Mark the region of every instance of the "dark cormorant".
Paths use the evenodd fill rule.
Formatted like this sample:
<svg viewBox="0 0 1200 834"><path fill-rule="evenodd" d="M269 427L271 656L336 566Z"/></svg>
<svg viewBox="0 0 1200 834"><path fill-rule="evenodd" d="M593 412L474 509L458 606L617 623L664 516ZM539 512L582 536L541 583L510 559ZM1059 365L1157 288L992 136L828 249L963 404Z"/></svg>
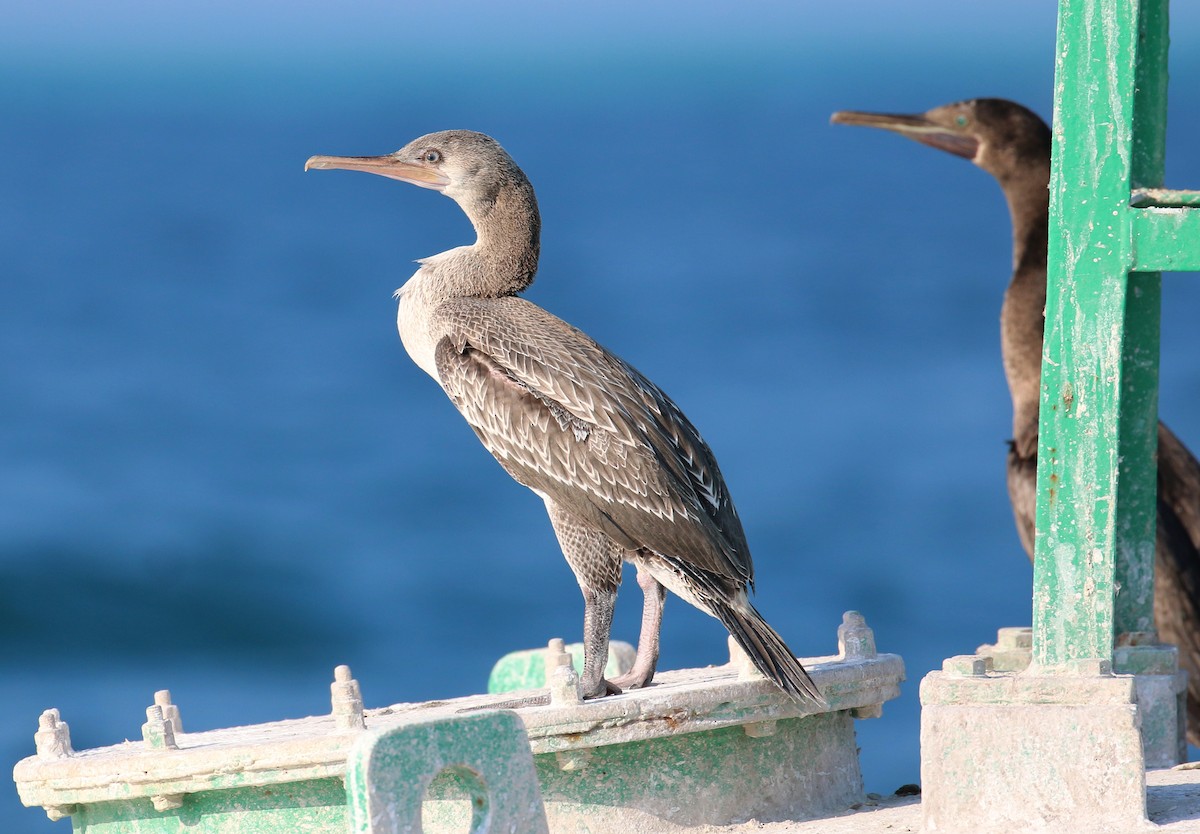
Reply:
<svg viewBox="0 0 1200 834"><path fill-rule="evenodd" d="M1041 118L1020 104L1002 99L983 98L945 105L915 116L841 111L831 117L834 123L879 127L970 160L999 180L1009 206L1013 232L1013 273L1001 311L1001 348L1013 405L1013 434L1008 455L1008 488L1020 539L1032 560L1034 544L1039 393L1046 286L1051 130ZM1158 514L1155 571L1154 618L1160 638L1179 647L1181 665L1188 673L1188 739L1200 745L1200 463L1161 421L1158 430Z"/></svg>

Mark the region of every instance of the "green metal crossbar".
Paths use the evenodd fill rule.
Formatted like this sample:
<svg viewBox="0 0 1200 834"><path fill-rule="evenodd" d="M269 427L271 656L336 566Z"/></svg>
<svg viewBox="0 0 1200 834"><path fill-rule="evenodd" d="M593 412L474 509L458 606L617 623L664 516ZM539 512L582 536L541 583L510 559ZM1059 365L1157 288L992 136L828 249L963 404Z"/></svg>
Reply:
<svg viewBox="0 0 1200 834"><path fill-rule="evenodd" d="M1114 641L1119 634L1152 635L1156 512L1156 453L1161 271L1200 270L1200 192L1163 190L1167 93L1168 0L1061 0L1059 9L1050 203L1050 235L1038 468L1038 498L1033 617L1033 661L1040 669L1068 671L1083 662L1112 661Z"/></svg>

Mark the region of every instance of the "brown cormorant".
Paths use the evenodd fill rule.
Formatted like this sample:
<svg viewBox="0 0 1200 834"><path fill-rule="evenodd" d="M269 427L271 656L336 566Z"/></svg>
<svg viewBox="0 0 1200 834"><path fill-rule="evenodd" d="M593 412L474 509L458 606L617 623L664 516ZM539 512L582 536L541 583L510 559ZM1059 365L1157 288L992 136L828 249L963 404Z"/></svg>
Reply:
<svg viewBox="0 0 1200 834"><path fill-rule="evenodd" d="M494 139L478 132L451 130L422 136L395 153L376 157L311 157L305 167L366 171L438 191L455 200L473 224L478 241L423 259L417 271L399 291L398 327L403 344L414 362L439 383L491 454L512 477L542 498L566 559L584 595L584 697L595 697L650 683L657 665L664 587L721 621L760 671L796 700L821 705L821 694L794 655L748 600L754 572L743 528L712 452L675 403L648 379L580 331L518 296L534 279L540 248L540 217L533 189L524 173ZM645 598L641 633L634 668L610 683L603 678L616 595L624 561L634 563Z"/></svg>

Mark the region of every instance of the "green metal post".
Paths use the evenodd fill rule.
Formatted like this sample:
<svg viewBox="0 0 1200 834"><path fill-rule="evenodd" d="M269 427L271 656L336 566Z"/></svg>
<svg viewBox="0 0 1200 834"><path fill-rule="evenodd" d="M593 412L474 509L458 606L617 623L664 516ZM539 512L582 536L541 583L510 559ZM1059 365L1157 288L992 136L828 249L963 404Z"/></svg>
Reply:
<svg viewBox="0 0 1200 834"><path fill-rule="evenodd" d="M1119 448L1120 468L1118 498L1128 490L1150 490L1149 494L1136 494L1117 528L1115 623L1116 634L1153 634L1154 555L1157 524L1157 483L1155 461L1157 441L1161 300L1161 276L1159 272L1132 272L1128 275L1122 381L1124 406ZM1163 186L1167 106L1169 25L1168 0L1141 0L1137 28L1138 39L1133 91L1133 143L1129 189ZM1131 208L1123 207L1135 256L1139 243ZM1128 203L1129 193L1121 194ZM1137 270L1136 261L1129 268Z"/></svg>
<svg viewBox="0 0 1200 834"><path fill-rule="evenodd" d="M1185 684L1175 648L1158 645L1154 631L1154 579L1157 520L1158 365L1162 271L1200 268L1200 192L1162 189L1167 90L1168 0L1060 0L1051 171L1046 315L1042 363L1031 659L1025 674L988 673L987 660L1019 669L1020 654L1007 645L982 657L953 658L922 681L922 768L924 828L989 834L1034 828L1066 834L1082 830L1138 831L1147 829L1145 766L1170 766L1184 760ZM1064 791L1064 774L1103 775L1102 779L1073 780Z"/></svg>
<svg viewBox="0 0 1200 834"><path fill-rule="evenodd" d="M1134 186L1161 185L1161 133L1134 141L1134 114L1155 105L1157 91L1135 103L1139 75L1162 68L1138 65L1140 51L1166 56L1166 0L1061 0L1059 17L1050 201L1051 234L1043 363L1033 617L1033 663L1046 670L1086 660L1111 661L1118 617L1122 630L1152 631L1153 562L1156 516L1155 450L1157 417L1158 275L1145 273L1129 280L1136 263L1130 195Z"/></svg>

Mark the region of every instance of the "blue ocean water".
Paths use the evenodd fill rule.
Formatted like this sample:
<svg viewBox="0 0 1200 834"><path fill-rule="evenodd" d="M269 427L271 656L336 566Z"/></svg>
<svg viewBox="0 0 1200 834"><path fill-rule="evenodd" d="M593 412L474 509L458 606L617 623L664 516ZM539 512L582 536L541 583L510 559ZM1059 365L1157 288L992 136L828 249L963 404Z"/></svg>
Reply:
<svg viewBox="0 0 1200 834"><path fill-rule="evenodd" d="M972 165L888 135L827 125L835 108L915 110L974 95L1006 95L1049 114L1054 11L1017 3L1028 24L923 27L854 19L854 8L792 38L745 21L729 33L682 21L678 42L608 35L598 45L547 37L519 50L379 47L305 54L302 39L257 57L243 49L82 49L46 54L8 50L0 61L0 281L0 760L31 756L38 712L58 706L79 749L136 738L155 689L170 688L190 730L327 712L332 666L349 662L370 706L479 692L499 655L580 633L581 600L536 497L511 482L397 342L391 292L413 272L412 260L470 241L471 228L451 200L397 183L349 173L301 174L310 153L385 153L430 130L461 126L495 134L532 178L544 220L542 270L528 297L585 330L654 379L683 407L717 453L755 551L759 607L800 654L831 653L842 611L864 611L882 649L905 656L910 682L880 720L858 722L867 789L885 792L918 779L917 682L927 670L994 637L996 627L1028 623L1030 570L1013 530L1002 473L1011 417L999 359L997 315L1009 268L1009 219L997 186ZM1200 447L1200 356L1192 323L1200 302L1195 275L1165 279L1162 414L1183 438ZM724 631L676 599L667 606L662 665L669 668L724 662ZM1187 156L1200 119L1185 97L1172 113L1170 171L1177 186L1200 183L1200 162ZM64 831L2 791L0 831ZM628 587L614 634L635 640L640 596Z"/></svg>

